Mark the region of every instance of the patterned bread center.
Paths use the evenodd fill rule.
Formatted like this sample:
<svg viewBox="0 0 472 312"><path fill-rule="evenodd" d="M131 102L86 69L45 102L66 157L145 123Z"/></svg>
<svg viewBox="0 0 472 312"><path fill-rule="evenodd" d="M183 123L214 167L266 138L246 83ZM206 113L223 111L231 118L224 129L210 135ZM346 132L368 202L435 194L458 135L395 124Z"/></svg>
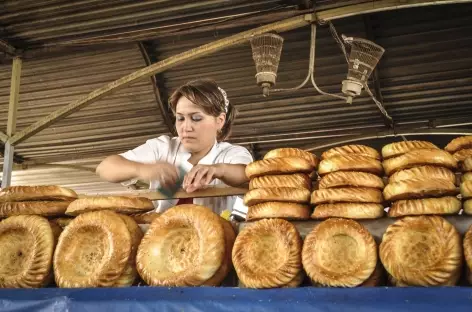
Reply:
<svg viewBox="0 0 472 312"><path fill-rule="evenodd" d="M281 246L280 238L269 233L262 234L264 235L259 235L257 240L249 246L247 253L248 255L252 255L251 259L249 259L254 272L266 274L276 271L285 264L288 258L288 249Z"/></svg>
<svg viewBox="0 0 472 312"><path fill-rule="evenodd" d="M188 227L186 228L177 228L169 232L165 237L162 243L160 256L164 259L166 259L164 268L169 274L173 275L187 270L196 264L198 255L199 239L198 234L193 227Z"/></svg>
<svg viewBox="0 0 472 312"><path fill-rule="evenodd" d="M91 231L89 226L83 226L76 232L76 236L73 238L76 243L68 246L69 248L65 257L65 263L75 264L70 267L73 269L73 275L76 277L81 277L85 278L97 271L100 271L102 268L101 264L104 257L108 254L107 237L106 233L96 227Z"/></svg>
<svg viewBox="0 0 472 312"><path fill-rule="evenodd" d="M402 265L414 269L418 269L427 268L434 264L436 259L440 257L441 253L438 247L438 244L431 244L431 233L420 232L416 231L406 231L397 237L398 241L401 242L397 248L401 248L401 253L396 253L402 255L401 261Z"/></svg>
<svg viewBox="0 0 472 312"><path fill-rule="evenodd" d="M342 234L338 234L330 237L327 239L322 241L321 244L318 255L321 266L337 273L345 271L350 267L352 263L356 263L360 255L357 241L350 236Z"/></svg>
<svg viewBox="0 0 472 312"><path fill-rule="evenodd" d="M30 266L28 265L32 260L34 244L33 238L25 229L17 229L5 232L0 237L0 276L13 276L21 273Z"/></svg>

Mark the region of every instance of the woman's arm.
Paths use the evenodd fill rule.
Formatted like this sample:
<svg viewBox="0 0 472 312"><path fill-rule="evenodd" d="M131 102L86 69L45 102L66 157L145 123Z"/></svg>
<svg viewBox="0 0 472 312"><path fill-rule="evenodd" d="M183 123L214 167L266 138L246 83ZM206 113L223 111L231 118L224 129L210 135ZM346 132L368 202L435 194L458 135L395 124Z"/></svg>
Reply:
<svg viewBox="0 0 472 312"><path fill-rule="evenodd" d="M136 179L148 182L152 180L158 180L162 186L174 184L178 177L178 172L176 167L165 162L158 162L151 164L146 164L128 160L121 156L117 155L113 155L104 159L96 168L96 173L103 179L109 182L117 183L133 179Z"/></svg>

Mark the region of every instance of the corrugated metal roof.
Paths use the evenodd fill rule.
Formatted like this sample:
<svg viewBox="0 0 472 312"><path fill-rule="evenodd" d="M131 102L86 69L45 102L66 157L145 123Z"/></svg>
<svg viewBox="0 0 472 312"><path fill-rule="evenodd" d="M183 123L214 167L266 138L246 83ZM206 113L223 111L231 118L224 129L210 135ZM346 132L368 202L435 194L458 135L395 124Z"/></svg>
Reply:
<svg viewBox="0 0 472 312"><path fill-rule="evenodd" d="M371 14L368 18L372 28L373 40L384 47L386 51L379 65L379 79L385 107L398 125L411 125L426 126L439 120L460 118L466 121L471 111L471 93L472 56L469 52L472 44L469 17L472 10L472 5L448 5ZM274 93L264 98L254 79L255 69L248 43L174 68L159 75L158 80L163 94L168 94L181 83L197 77L212 77L220 83L240 112L230 141L254 148L260 156L270 149L282 146L308 148L329 142L334 139L369 132L374 134L387 129L375 104L365 96L356 98L352 106L319 94L310 86L294 92ZM141 144L148 138L169 132L160 114L149 80L143 80L76 113L20 144L16 150L22 156L44 159L64 155L81 160L92 168L101 158L85 159L91 157L116 153ZM100 86L145 65L143 59L135 44L126 47L81 49L70 55L24 61L18 126L19 130L56 109ZM295 87L305 78L308 68L309 44L309 27L281 34L285 39L279 71L277 88ZM324 91L339 92L346 73L346 66L342 54L325 26L319 26L318 31L316 57L316 81ZM83 191L111 190L122 191L123 187L101 182L90 172L73 169L55 169L49 174L49 168L14 172L13 184L25 184L55 181L78 187ZM184 35L161 37L150 42L159 60L200 45L239 32L247 26ZM351 36L367 37L365 15L334 21L338 32ZM5 127L9 88L9 65L0 68L0 129ZM443 147L452 136L426 137ZM393 139L362 141L378 148ZM322 1L325 6L336 6L336 1Z"/></svg>

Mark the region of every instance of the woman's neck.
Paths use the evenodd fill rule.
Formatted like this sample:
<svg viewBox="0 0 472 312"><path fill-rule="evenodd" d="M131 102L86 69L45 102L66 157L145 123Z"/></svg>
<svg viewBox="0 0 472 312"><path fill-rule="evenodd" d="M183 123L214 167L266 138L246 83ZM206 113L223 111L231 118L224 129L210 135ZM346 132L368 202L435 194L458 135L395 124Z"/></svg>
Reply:
<svg viewBox="0 0 472 312"><path fill-rule="evenodd" d="M192 151L191 156L187 161L193 165L195 165L210 152L213 147L214 146L211 146L198 152L193 152Z"/></svg>

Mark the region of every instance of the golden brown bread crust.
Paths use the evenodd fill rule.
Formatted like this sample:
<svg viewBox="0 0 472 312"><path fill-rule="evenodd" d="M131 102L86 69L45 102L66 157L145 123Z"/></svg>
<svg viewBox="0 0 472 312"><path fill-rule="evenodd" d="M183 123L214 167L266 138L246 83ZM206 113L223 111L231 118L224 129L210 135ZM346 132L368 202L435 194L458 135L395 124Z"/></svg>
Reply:
<svg viewBox="0 0 472 312"><path fill-rule="evenodd" d="M472 172L472 157L468 157L460 164L460 168L462 172Z"/></svg>
<svg viewBox="0 0 472 312"><path fill-rule="evenodd" d="M0 217L5 217L17 215L30 215L53 216L60 216L64 214L70 203L65 201L24 201L22 202L0 202Z"/></svg>
<svg viewBox="0 0 472 312"><path fill-rule="evenodd" d="M338 203L336 204L324 204L316 206L312 215L311 214L311 218L316 219L325 219L333 217L345 218L350 219L372 219L381 218L384 214L384 209L383 205L379 204L361 203Z"/></svg>
<svg viewBox="0 0 472 312"><path fill-rule="evenodd" d="M352 154L359 155L372 158L379 160L381 159L380 155L378 151L368 146L362 145L343 145L345 146L335 147L330 149L324 152L321 156L322 160L327 159L340 155Z"/></svg>
<svg viewBox="0 0 472 312"><path fill-rule="evenodd" d="M384 184L383 180L379 177L373 174L362 172L349 172L337 171L323 176L319 182L319 189L342 187L364 187L382 189L384 188Z"/></svg>
<svg viewBox="0 0 472 312"><path fill-rule="evenodd" d="M463 149L470 148L472 147L472 136L462 136L457 138L456 138L451 141L446 145L445 150L451 153L455 153Z"/></svg>
<svg viewBox="0 0 472 312"><path fill-rule="evenodd" d="M407 285L416 286L437 286L449 284L461 267L462 261L462 246L460 236L456 229L451 224L441 217L437 216L416 216L414 217L404 217L388 227L383 236L380 246L380 256L382 263L389 274L395 279Z"/></svg>
<svg viewBox="0 0 472 312"><path fill-rule="evenodd" d="M131 235L125 223L118 214L111 211L96 211L79 215L66 227L60 237L54 256L54 273L57 286L64 288L91 287L112 287L123 272L128 262L131 250Z"/></svg>
<svg viewBox="0 0 472 312"><path fill-rule="evenodd" d="M136 256L138 247L144 234L139 226L134 219L129 216L119 214L120 217L124 222L130 234L131 242L131 246L129 258L125 268L123 272L119 278L115 282L114 286L119 287L128 287L133 285L138 275L136 267Z"/></svg>
<svg viewBox="0 0 472 312"><path fill-rule="evenodd" d="M318 168L318 173L322 175L338 171L357 171L371 173L377 175L383 175L383 170L381 162L375 159L368 157L357 155L338 155L321 161Z"/></svg>
<svg viewBox="0 0 472 312"><path fill-rule="evenodd" d="M296 276L293 280L281 287L282 288L295 288L300 286L303 282L306 276L303 270L301 270Z"/></svg>
<svg viewBox="0 0 472 312"><path fill-rule="evenodd" d="M414 179L441 179L451 181L452 183L456 183L456 177L454 173L450 170L446 168L434 166L418 166L420 167L415 167L398 171L389 177L389 183L399 182L400 181Z"/></svg>
<svg viewBox="0 0 472 312"><path fill-rule="evenodd" d="M384 159L386 159L400 156L408 152L413 150L424 149L439 149L437 146L430 142L426 141L418 141L412 140L414 141L405 141L397 142L385 145L382 149L382 155Z"/></svg>
<svg viewBox="0 0 472 312"><path fill-rule="evenodd" d="M146 213L137 214L129 215L139 224L151 224L155 219L161 215L160 213L154 212L150 212Z"/></svg>
<svg viewBox="0 0 472 312"><path fill-rule="evenodd" d="M297 188L277 187L272 188L254 189L247 192L244 197L244 202L246 206L252 206L263 203L268 202L284 202L304 204L310 202L310 191L303 189Z"/></svg>
<svg viewBox="0 0 472 312"><path fill-rule="evenodd" d="M92 196L90 197L82 198L74 201L69 205L66 211L66 215L76 216L82 213L103 210L110 210L124 214L132 214L154 210L155 208L151 200L143 197L119 196Z"/></svg>
<svg viewBox="0 0 472 312"><path fill-rule="evenodd" d="M307 274L314 283L326 286L339 287L355 287L366 281L374 271L377 263L377 246L372 236L365 227L353 220L337 218L331 218L316 225L312 231L306 236L303 247L302 254L302 260L303 266Z"/></svg>
<svg viewBox="0 0 472 312"><path fill-rule="evenodd" d="M385 271L380 261L377 261L377 264L375 268L373 273L371 275L365 282L358 286L361 287L373 287L382 286L385 282Z"/></svg>
<svg viewBox="0 0 472 312"><path fill-rule="evenodd" d="M454 153L453 156L458 162L463 162L466 158L471 157L472 157L472 148L468 148L466 149L460 150Z"/></svg>
<svg viewBox="0 0 472 312"><path fill-rule="evenodd" d="M73 190L55 185L46 185L44 186L13 186L1 189L0 192L0 202L32 201L70 201L74 200L78 198L77 194Z"/></svg>
<svg viewBox="0 0 472 312"><path fill-rule="evenodd" d="M463 242L463 248L465 260L465 263L467 267L467 272L468 272L467 276L468 282L472 284L472 273L471 275L472 269L472 227L471 225L465 234Z"/></svg>
<svg viewBox="0 0 472 312"><path fill-rule="evenodd" d="M293 174L289 175L280 175L264 176L258 177L251 179L249 186L249 190L260 188L280 187L284 187L301 188L311 190L311 179L305 174Z"/></svg>
<svg viewBox="0 0 472 312"><path fill-rule="evenodd" d="M472 215L472 200L465 200L463 204L463 209L465 214Z"/></svg>
<svg viewBox="0 0 472 312"><path fill-rule="evenodd" d="M309 205L298 204L294 203L274 202L267 202L248 207L247 221L268 218L279 218L291 220L305 220L310 218L311 209Z"/></svg>
<svg viewBox="0 0 472 312"><path fill-rule="evenodd" d="M256 161L251 163L247 165L245 170L246 176L250 179L261 176L268 175L288 174L297 173L309 173L313 172L314 168L310 163L310 162L303 158L297 158L293 157L291 158L273 158Z"/></svg>
<svg viewBox="0 0 472 312"><path fill-rule="evenodd" d="M460 192L462 196L463 199L467 199L472 198L472 181L464 181L460 186Z"/></svg>
<svg viewBox="0 0 472 312"><path fill-rule="evenodd" d="M324 204L348 202L355 203L377 203L379 204L383 202L383 198L381 190L370 188L335 188L333 189L323 189L315 190L312 194L311 199L311 203L317 205Z"/></svg>
<svg viewBox="0 0 472 312"><path fill-rule="evenodd" d="M47 282L52 270L52 261L54 249L54 234L49 223L45 218L37 216L13 216L0 222L0 288L34 288L43 287Z"/></svg>
<svg viewBox="0 0 472 312"><path fill-rule="evenodd" d="M463 173L461 176L461 182L470 181L472 181L472 172L465 172L467 173Z"/></svg>
<svg viewBox="0 0 472 312"><path fill-rule="evenodd" d="M449 196L450 197L433 198L410 200L400 200L392 203L392 205L388 212L388 217L399 217L411 215L444 215L457 214L460 210L462 205L460 200L455 197Z"/></svg>
<svg viewBox="0 0 472 312"><path fill-rule="evenodd" d="M458 195L458 190L452 181L436 179L412 179L388 184L384 189L383 193L385 200L390 201L413 199L418 199L430 197L439 197L453 195Z"/></svg>
<svg viewBox="0 0 472 312"><path fill-rule="evenodd" d="M452 155L445 151L437 149L423 149L421 150L414 150L406 153L400 156L394 158L388 159L383 162L383 166L385 170L385 173L389 176L396 172L400 170L407 169L412 167L428 165L445 167L451 169L456 169L458 164Z"/></svg>
<svg viewBox="0 0 472 312"><path fill-rule="evenodd" d="M275 149L268 152L264 157L264 159L281 158L292 158L290 157L302 158L306 159L311 165L314 170L318 165L319 161L316 156L310 152L306 151L296 148L278 148L280 149Z"/></svg>
<svg viewBox="0 0 472 312"><path fill-rule="evenodd" d="M281 287L288 284L299 274L302 269L301 258L302 240L295 226L289 222L281 219L264 219L247 226L238 235L235 242L232 253L232 260L238 277L245 286L251 288L270 288Z"/></svg>
<svg viewBox="0 0 472 312"><path fill-rule="evenodd" d="M200 286L212 278L222 265L225 257L225 238L223 225L220 217L205 207L193 204L185 205L176 206L162 213L160 217L153 221L141 242L138 248L137 261L137 268L140 275L149 286Z"/></svg>

